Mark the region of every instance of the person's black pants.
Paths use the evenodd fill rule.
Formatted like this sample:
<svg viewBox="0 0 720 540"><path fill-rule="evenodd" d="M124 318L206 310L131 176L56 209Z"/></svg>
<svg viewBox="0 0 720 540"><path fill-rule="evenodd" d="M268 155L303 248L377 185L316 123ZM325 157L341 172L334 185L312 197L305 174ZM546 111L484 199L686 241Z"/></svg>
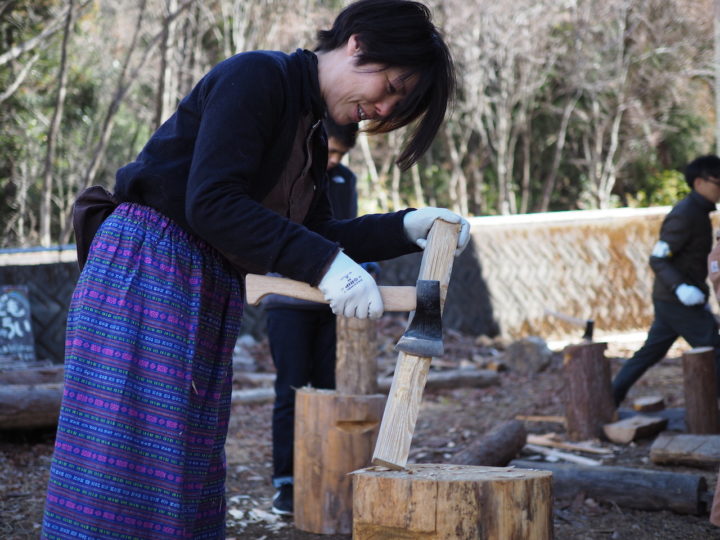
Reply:
<svg viewBox="0 0 720 540"><path fill-rule="evenodd" d="M273 483L275 487L292 482L295 399L295 389L310 384L313 388L335 389L336 318L328 308L311 310L275 308L267 310L267 330L272 357L277 371L275 386L275 400L272 419L273 465Z"/></svg>
<svg viewBox="0 0 720 540"><path fill-rule="evenodd" d="M703 306L687 306L670 302L654 301L655 317L650 329L645 343L622 367L613 379L612 387L615 404L619 405L624 399L631 386L640 378L645 371L664 358L676 339L681 336L693 347L711 346L715 348L715 355L718 390L720 390L720 340L717 323L712 313Z"/></svg>

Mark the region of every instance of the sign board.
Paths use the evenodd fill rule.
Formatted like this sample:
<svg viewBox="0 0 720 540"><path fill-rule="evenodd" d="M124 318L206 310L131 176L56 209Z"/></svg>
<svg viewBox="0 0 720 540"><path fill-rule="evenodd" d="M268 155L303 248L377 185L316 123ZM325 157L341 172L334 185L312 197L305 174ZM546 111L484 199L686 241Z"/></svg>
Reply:
<svg viewBox="0 0 720 540"><path fill-rule="evenodd" d="M30 305L27 286L19 285L0 286L0 357L10 357L25 362L35 362L34 340L32 331Z"/></svg>

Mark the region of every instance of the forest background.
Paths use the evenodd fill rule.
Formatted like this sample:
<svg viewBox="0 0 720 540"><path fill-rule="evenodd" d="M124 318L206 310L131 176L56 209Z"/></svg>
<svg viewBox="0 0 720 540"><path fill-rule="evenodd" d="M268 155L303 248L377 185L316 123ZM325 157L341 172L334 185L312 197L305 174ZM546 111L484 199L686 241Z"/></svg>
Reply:
<svg viewBox="0 0 720 540"><path fill-rule="evenodd" d="M351 168L358 174L361 212L387 211L407 206L446 205L467 216L672 204L687 192L680 170L693 156L716 151L714 0L426 0L449 43L457 65L460 87L452 112L428 154L405 174L393 165L407 132L361 138L349 156ZM71 206L78 192L93 183L113 187L115 170L134 158L150 135L208 69L226 57L245 50L313 48L317 29L328 28L346 1L317 0L0 0L0 248L72 243Z"/></svg>

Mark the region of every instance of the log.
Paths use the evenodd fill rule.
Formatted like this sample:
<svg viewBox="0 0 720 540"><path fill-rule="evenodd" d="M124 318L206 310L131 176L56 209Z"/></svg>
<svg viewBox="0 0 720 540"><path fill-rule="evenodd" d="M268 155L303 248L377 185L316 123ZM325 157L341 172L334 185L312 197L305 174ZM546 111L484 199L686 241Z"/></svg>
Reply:
<svg viewBox="0 0 720 540"><path fill-rule="evenodd" d="M49 384L27 385L10 385L0 386L0 429L30 429L51 427L57 425L63 392L63 383L51 383Z"/></svg>
<svg viewBox="0 0 720 540"><path fill-rule="evenodd" d="M638 439L651 437L666 429L668 422L666 418L653 417L641 415L637 415L632 417L608 424L602 427L607 438L611 441L620 444L626 444Z"/></svg>
<svg viewBox="0 0 720 540"><path fill-rule="evenodd" d="M62 393L62 383L40 385L26 384L0 385L0 389L4 389L0 394L0 429L15 429L43 427L49 427L56 424ZM426 388L431 389L472 387L480 388L498 384L499 380L496 373L483 370L451 370L446 372L430 373L427 379ZM274 389L270 387L260 387L232 391L231 400L233 405L251 405L272 402L275 396ZM249 381L253 384L266 384L274 379L274 374L245 374L238 379L245 382L248 375L252 377ZM392 383L392 377L382 377L378 382L380 392L387 393ZM12 409L4 407L6 402L14 411L11 415L4 412ZM41 394L47 394L47 398L40 398ZM55 423L50 423L55 417ZM21 423L27 421L27 426ZM15 414L20 415L15 419Z"/></svg>
<svg viewBox="0 0 720 540"><path fill-rule="evenodd" d="M699 515L707 511L705 502L707 486L705 479L701 475L609 466L601 466L591 467L578 465L518 460L514 460L509 464L521 468L541 469L552 472L554 496L558 499L572 499L581 493L596 500L617 504L618 506L643 510L671 510L677 513Z"/></svg>
<svg viewBox="0 0 720 540"><path fill-rule="evenodd" d="M352 478L348 473L369 465L379 426L385 399L385 395L341 395L335 391L301 388L296 391L294 454L294 521L297 529L318 534L349 534L352 529Z"/></svg>
<svg viewBox="0 0 720 540"><path fill-rule="evenodd" d="M679 434L661 433L653 443L650 450L650 458L653 463L664 465L669 464L703 468L711 468L716 469L720 464L720 435L707 435Z"/></svg>
<svg viewBox="0 0 720 540"><path fill-rule="evenodd" d="M406 464L430 364L431 358L412 355L400 352L398 358L372 460L374 464L399 469L403 468ZM440 281L441 309L444 304L453 264L459 229L459 225L436 220L431 229L423 255L418 279Z"/></svg>
<svg viewBox="0 0 720 540"><path fill-rule="evenodd" d="M377 332L376 321L371 319L361 319L338 316L336 326L337 343L336 348L336 389L339 394L350 395L374 394L378 393L377 384Z"/></svg>
<svg viewBox="0 0 720 540"><path fill-rule="evenodd" d="M569 439L577 441L598 438L602 435L604 425L617 419L611 388L611 373L609 361L604 355L607 343L582 343L566 347L564 351L563 373L566 385L565 394L566 427Z"/></svg>
<svg viewBox="0 0 720 540"><path fill-rule="evenodd" d="M549 472L501 468L453 465L420 464L408 466L404 471L388 470L381 466L354 472L353 540L467 539L504 540L514 538L526 540L545 540L553 537L551 476Z"/></svg>
<svg viewBox="0 0 720 540"><path fill-rule="evenodd" d="M498 425L464 449L452 456L449 462L453 464L468 465L478 465L498 467L506 466L522 449L526 441L527 433L523 423L515 419Z"/></svg>
<svg viewBox="0 0 720 540"><path fill-rule="evenodd" d="M64 365L53 365L49 366L29 367L21 369L4 369L0 370L0 385L27 385L57 383L62 383L64 379Z"/></svg>
<svg viewBox="0 0 720 540"><path fill-rule="evenodd" d="M712 434L720 432L719 427L718 408L716 392L716 378L715 355L713 347L698 347L683 353L683 380L685 404L685 418L688 432L694 434Z"/></svg>
<svg viewBox="0 0 720 540"><path fill-rule="evenodd" d="M712 502L710 514L710 522L714 525L720 527L720 480L717 481ZM719 477L720 479L720 472Z"/></svg>
<svg viewBox="0 0 720 540"><path fill-rule="evenodd" d="M434 390L441 389L472 388L482 388L499 384L500 379L497 373L491 370L468 368L461 368L434 372L430 371L427 376L425 388ZM379 384L380 391L387 392L391 386L392 378L389 377L380 379Z"/></svg>
<svg viewBox="0 0 720 540"><path fill-rule="evenodd" d="M452 369L437 371L429 371L425 388L430 389L482 388L499 384L500 380L498 374L491 370L471 368ZM275 378L275 373L234 372L233 382L243 385L268 388L273 385ZM377 381L377 392L387 393L391 386L393 377L380 377ZM235 391L243 393L246 389ZM518 419L528 419L528 417Z"/></svg>

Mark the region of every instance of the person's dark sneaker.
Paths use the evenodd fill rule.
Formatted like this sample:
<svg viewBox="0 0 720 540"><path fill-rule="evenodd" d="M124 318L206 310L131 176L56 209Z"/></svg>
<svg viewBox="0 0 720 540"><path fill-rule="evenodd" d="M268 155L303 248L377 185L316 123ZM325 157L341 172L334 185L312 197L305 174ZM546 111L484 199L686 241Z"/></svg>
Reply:
<svg viewBox="0 0 720 540"><path fill-rule="evenodd" d="M293 484L284 484L278 489L273 497L272 508L273 513L280 515L293 515Z"/></svg>

